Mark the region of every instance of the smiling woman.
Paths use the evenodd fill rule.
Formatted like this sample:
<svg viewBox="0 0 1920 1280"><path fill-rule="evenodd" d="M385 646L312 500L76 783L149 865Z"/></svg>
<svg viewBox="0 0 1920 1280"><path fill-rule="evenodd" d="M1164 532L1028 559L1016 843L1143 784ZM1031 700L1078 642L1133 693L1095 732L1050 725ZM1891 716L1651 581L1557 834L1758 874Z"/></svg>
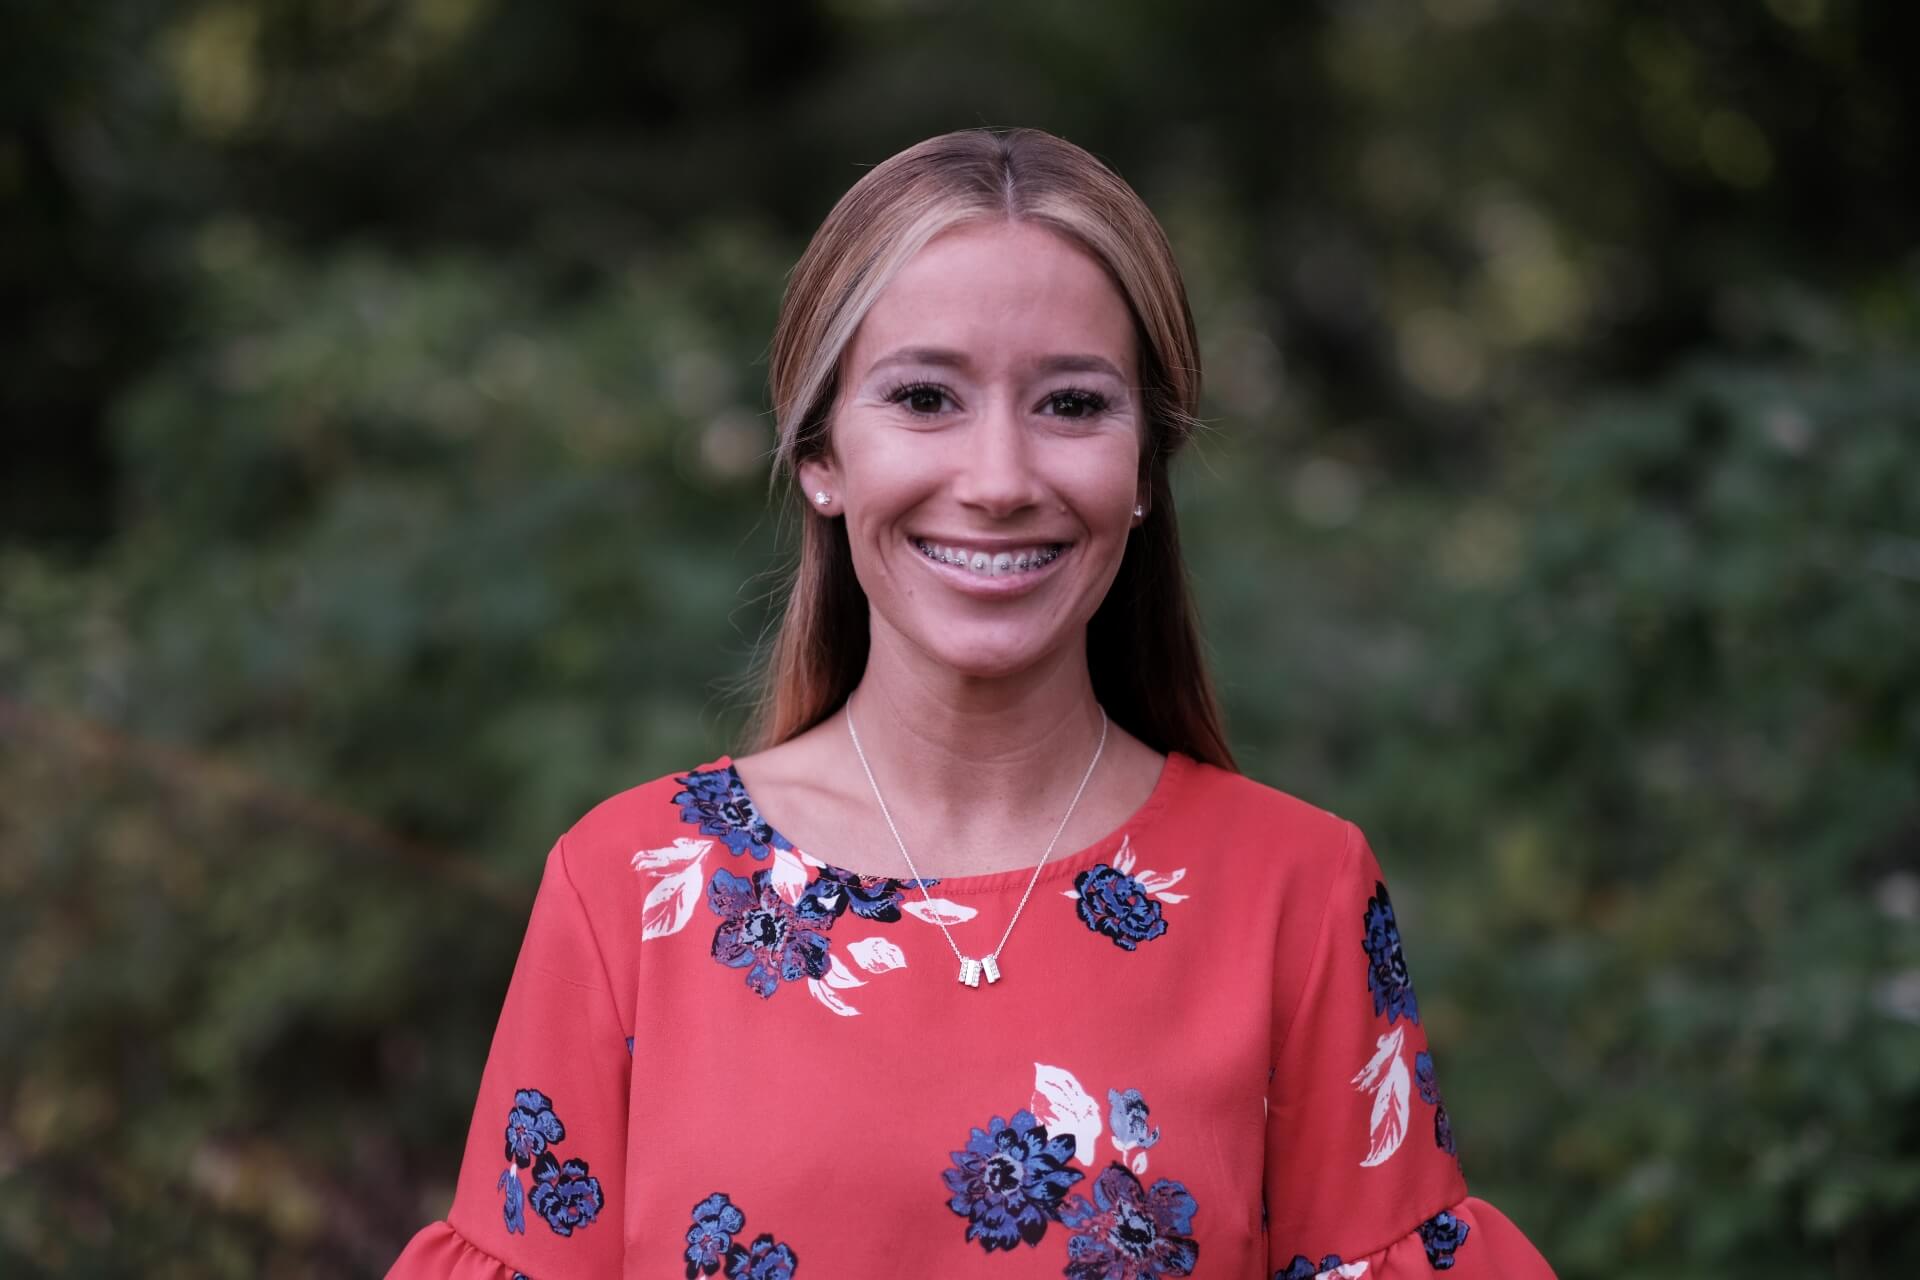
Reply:
<svg viewBox="0 0 1920 1280"><path fill-rule="evenodd" d="M973 130L929 140L877 166L831 212L791 277L771 366L783 476L805 512L799 560L769 664L753 751L659 778L607 799L554 846L487 1065L452 1212L417 1235L391 1274L418 1277L914 1275L1092 1280L1460 1275L1534 1280L1552 1273L1511 1222L1467 1191L1380 864L1355 825L1237 772L1223 734L1187 593L1167 471L1197 412L1200 359L1185 296L1164 234L1129 187L1087 152L1041 132Z"/></svg>

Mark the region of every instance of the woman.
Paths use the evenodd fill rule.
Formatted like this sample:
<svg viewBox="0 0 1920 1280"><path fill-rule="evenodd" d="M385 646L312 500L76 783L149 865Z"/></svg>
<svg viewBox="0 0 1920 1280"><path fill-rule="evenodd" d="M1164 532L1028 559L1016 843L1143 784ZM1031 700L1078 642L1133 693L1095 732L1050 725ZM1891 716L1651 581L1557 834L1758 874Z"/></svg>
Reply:
<svg viewBox="0 0 1920 1280"><path fill-rule="evenodd" d="M781 456L810 513L761 708L758 751L659 779L608 799L553 848L487 1066L451 1215L418 1234L391 1272L401 1277L821 1276L1283 1277L1550 1276L1547 1265L1502 1214L1466 1194L1388 896L1373 855L1355 826L1234 771L1186 596L1167 468L1195 422L1200 362L1183 288L1163 233L1131 188L1082 149L1026 131L954 133L915 146L869 172L830 213L790 280L771 357Z"/></svg>

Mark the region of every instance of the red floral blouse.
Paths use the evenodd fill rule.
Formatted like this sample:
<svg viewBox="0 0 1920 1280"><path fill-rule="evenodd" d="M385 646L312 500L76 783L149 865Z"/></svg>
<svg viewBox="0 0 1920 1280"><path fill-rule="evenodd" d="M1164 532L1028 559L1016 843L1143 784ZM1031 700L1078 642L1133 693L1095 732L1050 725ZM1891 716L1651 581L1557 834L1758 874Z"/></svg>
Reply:
<svg viewBox="0 0 1920 1280"><path fill-rule="evenodd" d="M902 1276L1116 1280L1462 1276L1533 1280L1553 1272L1500 1211L1468 1195L1382 871L1356 826L1277 790L1175 753L1143 806L1103 840L1047 862L999 961L1001 979L965 986L940 921L969 955L990 952L1028 885L1031 869L918 881L849 873L794 846L761 818L728 758L616 794L583 817L550 852L482 1081L452 1211L417 1234L389 1273L401 1280L707 1276L769 1280Z"/></svg>

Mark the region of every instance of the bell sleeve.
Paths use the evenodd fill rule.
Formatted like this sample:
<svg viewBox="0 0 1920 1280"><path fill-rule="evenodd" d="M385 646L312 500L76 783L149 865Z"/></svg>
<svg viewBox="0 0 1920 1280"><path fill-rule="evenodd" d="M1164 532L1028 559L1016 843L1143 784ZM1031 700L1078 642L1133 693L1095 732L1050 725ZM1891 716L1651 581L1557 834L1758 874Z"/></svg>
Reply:
<svg viewBox="0 0 1920 1280"><path fill-rule="evenodd" d="M388 1272L389 1280L502 1280L617 1277L621 1273L623 1248L622 1206L631 1051L588 911L569 868L565 837L550 852L484 1070L451 1209L446 1218L420 1229Z"/></svg>
<svg viewBox="0 0 1920 1280"><path fill-rule="evenodd" d="M1275 971L1298 986L1299 996L1283 1026L1277 1018L1267 1101L1265 1192L1268 1230L1268 1269L1275 1280L1365 1276L1369 1280L1413 1280L1446 1270L1464 1279L1552 1280L1553 1271L1527 1238L1493 1206L1468 1194L1384 876L1363 834L1345 822L1345 837L1311 951L1303 962L1277 962Z"/></svg>

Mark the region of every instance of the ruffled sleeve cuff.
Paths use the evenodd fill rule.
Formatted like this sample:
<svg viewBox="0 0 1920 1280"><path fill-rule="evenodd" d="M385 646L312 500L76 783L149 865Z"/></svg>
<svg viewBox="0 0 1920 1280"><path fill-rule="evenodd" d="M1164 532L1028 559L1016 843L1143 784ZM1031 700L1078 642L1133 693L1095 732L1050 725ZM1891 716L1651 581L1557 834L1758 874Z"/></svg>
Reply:
<svg viewBox="0 0 1920 1280"><path fill-rule="evenodd" d="M443 1219L431 1224L415 1234L387 1274L387 1280L532 1280L522 1272L476 1247Z"/></svg>
<svg viewBox="0 0 1920 1280"><path fill-rule="evenodd" d="M1430 1280L1435 1271L1446 1271L1463 1280L1555 1280L1553 1271L1536 1248L1501 1211L1477 1197L1467 1197L1421 1222L1415 1229L1374 1252L1353 1259L1329 1254L1316 1260L1300 1255L1274 1273L1274 1280Z"/></svg>

